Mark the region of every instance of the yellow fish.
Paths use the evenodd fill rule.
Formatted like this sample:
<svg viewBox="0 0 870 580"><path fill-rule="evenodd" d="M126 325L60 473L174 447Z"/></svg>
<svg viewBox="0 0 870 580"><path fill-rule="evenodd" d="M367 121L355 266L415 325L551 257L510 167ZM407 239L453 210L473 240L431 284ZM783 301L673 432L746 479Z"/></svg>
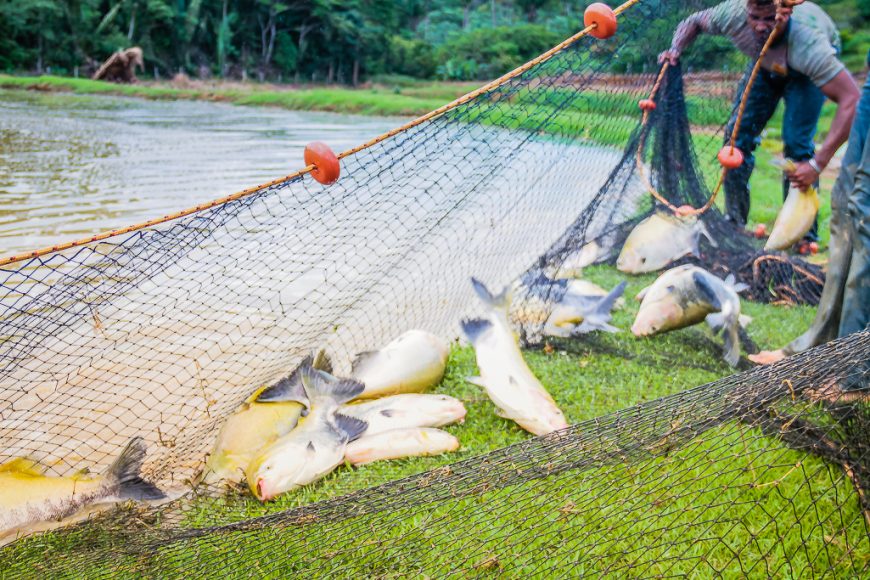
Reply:
<svg viewBox="0 0 870 580"><path fill-rule="evenodd" d="M111 466L102 475L90 476L84 472L68 477L57 477L44 475L45 468L33 461L23 458L15 459L0 466L0 539L32 531L47 522L59 522L97 504L107 505L129 499L138 500L153 500L165 498L164 494L153 485L141 479L139 473L146 454L146 445L140 437L135 437L126 447Z"/></svg>
<svg viewBox="0 0 870 580"><path fill-rule="evenodd" d="M806 191L801 191L796 187L791 185L788 195L775 221L773 228L764 248L766 250L786 250L802 239L805 234L811 229L817 214L820 202L817 190L813 187L809 187ZM777 162L776 165L782 167L786 174L794 172L795 166L793 160L787 159L783 162Z"/></svg>
<svg viewBox="0 0 870 580"><path fill-rule="evenodd" d="M244 471L259 452L295 428L300 418L307 410L308 402L300 378L300 368L307 365L327 371L331 366L325 354L321 350L313 360L310 355L287 377L270 386L259 389L244 402L235 413L226 420L219 433L213 450L209 456L203 476L204 483L216 483L222 480L243 481Z"/></svg>

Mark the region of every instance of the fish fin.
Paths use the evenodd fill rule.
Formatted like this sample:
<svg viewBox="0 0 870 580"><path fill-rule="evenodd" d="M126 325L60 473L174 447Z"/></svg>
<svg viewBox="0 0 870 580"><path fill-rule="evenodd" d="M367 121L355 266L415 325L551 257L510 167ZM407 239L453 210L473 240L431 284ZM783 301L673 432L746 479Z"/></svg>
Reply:
<svg viewBox="0 0 870 580"><path fill-rule="evenodd" d="M471 281L475 291L479 298L488 306L495 309L501 309L508 310L510 303L510 286L505 287L498 295L493 295L482 282L472 276Z"/></svg>
<svg viewBox="0 0 870 580"><path fill-rule="evenodd" d="M717 333L726 325L725 315L720 312L714 312L716 313L711 313L706 316L705 320L710 327Z"/></svg>
<svg viewBox="0 0 870 580"><path fill-rule="evenodd" d="M310 366L301 368L301 381L308 400L313 402L316 398L325 398L332 399L338 405L352 400L362 393L365 388L363 383L353 379L334 379L327 373L315 369Z"/></svg>
<svg viewBox="0 0 870 580"><path fill-rule="evenodd" d="M470 376L469 377L465 377L465 381L469 383L482 388L487 388L481 376Z"/></svg>
<svg viewBox="0 0 870 580"><path fill-rule="evenodd" d="M706 225L702 219L698 219L699 235L703 235L715 249L719 247L717 241L713 237L706 226ZM696 243L697 246L697 240Z"/></svg>
<svg viewBox="0 0 870 580"><path fill-rule="evenodd" d="M35 461L23 457L19 458L16 458L4 464L0 465L0 472L14 472L36 476L40 476L44 474L46 468L40 465Z"/></svg>
<svg viewBox="0 0 870 580"><path fill-rule="evenodd" d="M334 418L336 427L348 437L348 442L356 440L365 432L368 427L368 423L364 420L349 416L339 413L335 413Z"/></svg>
<svg viewBox="0 0 870 580"><path fill-rule="evenodd" d="M623 281L618 284L604 297L596 304L593 314L598 315L609 315L614 306L616 301L622 296L628 282Z"/></svg>
<svg viewBox="0 0 870 580"><path fill-rule="evenodd" d="M312 368L312 361L316 359L310 355L304 358L303 360L289 376L281 379L274 384L262 390L256 398L255 402L263 403L276 402L296 402L302 404L305 408L310 408L310 402L307 396L301 380L301 373L303 368Z"/></svg>
<svg viewBox="0 0 870 580"><path fill-rule="evenodd" d="M753 319L751 316L744 314L740 314L738 317L738 321L740 326L744 328L745 328L751 323Z"/></svg>
<svg viewBox="0 0 870 580"><path fill-rule="evenodd" d="M725 285L733 289L736 293L740 293L751 288L746 284L741 282L737 282L735 277L733 273L729 273L725 280Z"/></svg>
<svg viewBox="0 0 870 580"><path fill-rule="evenodd" d="M309 441L307 445L306 444L306 449L309 453L313 454L316 453L316 448L313 443L313 441Z"/></svg>
<svg viewBox="0 0 870 580"><path fill-rule="evenodd" d="M692 275L694 281L698 289L706 300L713 306L715 310L722 311L722 304L716 292L704 275L704 273L696 271Z"/></svg>
<svg viewBox="0 0 870 580"><path fill-rule="evenodd" d="M651 287L651 285L645 287L641 290L639 291L635 297L635 301L642 302Z"/></svg>
<svg viewBox="0 0 870 580"><path fill-rule="evenodd" d="M460 322L463 332L468 340L474 345L477 340L493 326L489 320L483 319L467 319Z"/></svg>
<svg viewBox="0 0 870 580"><path fill-rule="evenodd" d="M371 351L365 351L357 354L352 363L351 374L354 375L358 374L364 366L378 355L380 351L376 350Z"/></svg>
<svg viewBox="0 0 870 580"><path fill-rule="evenodd" d="M329 373L333 373L333 367L331 359L324 348L321 348L314 354L311 362L311 366L316 369Z"/></svg>
<svg viewBox="0 0 870 580"><path fill-rule="evenodd" d="M619 328L614 326L603 320L597 320L594 318L588 318L575 328L571 334L572 337L576 337L587 333L600 330L601 331L614 333L622 331Z"/></svg>
<svg viewBox="0 0 870 580"><path fill-rule="evenodd" d="M144 440L138 436L132 439L118 457L107 470L105 475L106 479L118 484L118 496L124 499L147 500L165 499L165 494L155 486L140 477L140 472L146 453L146 446Z"/></svg>
<svg viewBox="0 0 870 580"><path fill-rule="evenodd" d="M736 367L740 358L740 344L737 324L730 324L726 329L724 336L724 357L726 362L732 367Z"/></svg>

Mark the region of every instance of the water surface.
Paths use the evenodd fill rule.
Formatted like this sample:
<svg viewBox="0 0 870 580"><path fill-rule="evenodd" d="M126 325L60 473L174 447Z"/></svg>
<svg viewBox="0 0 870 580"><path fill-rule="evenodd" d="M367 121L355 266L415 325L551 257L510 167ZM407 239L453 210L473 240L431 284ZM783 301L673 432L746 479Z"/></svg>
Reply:
<svg viewBox="0 0 870 580"><path fill-rule="evenodd" d="M314 140L325 141L338 153L399 125L403 119L366 117L317 112L299 112L202 102L160 101L104 96L92 96L0 90L0 256L26 251L154 218L292 173L303 166L303 148Z"/></svg>

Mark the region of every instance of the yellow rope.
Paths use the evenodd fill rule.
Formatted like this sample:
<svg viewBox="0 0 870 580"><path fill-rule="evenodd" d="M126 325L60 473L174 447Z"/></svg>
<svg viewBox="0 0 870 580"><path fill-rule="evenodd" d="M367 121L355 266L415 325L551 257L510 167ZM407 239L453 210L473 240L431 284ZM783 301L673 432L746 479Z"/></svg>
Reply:
<svg viewBox="0 0 870 580"><path fill-rule="evenodd" d="M648 120L649 111L644 111L642 122L642 132L636 156L636 165L641 179L651 195L658 201L677 215L686 216L699 215L705 213L713 204L723 184L728 169L722 168L718 182L704 206L700 208L692 208L685 206L678 208L665 199L654 187L647 178L643 170L643 149L645 141L645 134L643 130ZM736 140L748 100L748 96L760 69L763 60L773 42L781 31L782 23L777 22L767 39L759 54L743 92L734 125L728 141L733 154ZM653 99L669 63L665 62L649 98Z"/></svg>
<svg viewBox="0 0 870 580"><path fill-rule="evenodd" d="M177 212L126 227L107 231L91 236L0 259L0 267L13 263L46 255L154 226L218 206L253 194L273 186L304 175L315 169L315 165L309 165L294 173L229 195L218 199ZM541 55L509 72L495 80L401 126L383 134L363 144L338 154L339 160L371 147L400 133L441 115L472 100L482 94L504 84L535 66L549 59L554 55L589 34L598 25L592 24ZM617 16L642 0L629 0L613 10Z"/></svg>

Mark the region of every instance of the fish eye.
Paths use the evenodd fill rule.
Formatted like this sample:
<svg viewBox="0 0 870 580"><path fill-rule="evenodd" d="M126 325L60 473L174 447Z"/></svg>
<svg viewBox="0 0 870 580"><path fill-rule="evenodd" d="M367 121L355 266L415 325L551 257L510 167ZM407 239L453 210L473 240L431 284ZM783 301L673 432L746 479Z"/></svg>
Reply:
<svg viewBox="0 0 870 580"><path fill-rule="evenodd" d="M675 285L671 285L667 286L667 292L671 292L675 291Z"/></svg>
<svg viewBox="0 0 870 580"><path fill-rule="evenodd" d="M646 261L646 257L644 256L643 255L640 259L641 263L645 263Z"/></svg>

